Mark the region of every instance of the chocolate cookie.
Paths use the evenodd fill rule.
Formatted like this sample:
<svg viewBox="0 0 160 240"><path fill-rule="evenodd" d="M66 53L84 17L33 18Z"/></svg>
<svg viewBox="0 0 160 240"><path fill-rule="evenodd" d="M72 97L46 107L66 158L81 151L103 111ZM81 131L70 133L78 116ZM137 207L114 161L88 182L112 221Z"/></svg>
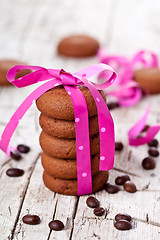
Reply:
<svg viewBox="0 0 160 240"><path fill-rule="evenodd" d="M39 120L39 123L42 129L49 135L54 137L63 138L75 138L75 121L69 121L50 118L41 113ZM98 118L97 114L96 116L90 117L89 120L89 135L91 136L99 132Z"/></svg>
<svg viewBox="0 0 160 240"><path fill-rule="evenodd" d="M44 171L43 175L43 179L44 183L50 190L61 194L68 195L76 196L77 194L77 180L66 180L58 178L55 178L49 175ZM108 179L108 172L106 171L102 171L92 177L92 188L93 192L95 192L103 188L104 185Z"/></svg>
<svg viewBox="0 0 160 240"><path fill-rule="evenodd" d="M0 85L12 85L7 79L6 77L8 70L12 67L16 65L20 65L25 64L16 60L0 60ZM25 69L26 70L22 70L17 73L16 78L16 79L21 77L27 74L31 73L31 70Z"/></svg>
<svg viewBox="0 0 160 240"><path fill-rule="evenodd" d="M74 111L71 99L67 92L66 91L63 86L58 86L46 92L41 96L40 96L36 102L38 110L48 117L64 120L74 120ZM97 115L97 109L96 104L92 95L88 88L81 86L79 88L83 94L85 98L87 104L88 112L89 117ZM100 91L101 94L104 99L106 98L104 92Z"/></svg>
<svg viewBox="0 0 160 240"><path fill-rule="evenodd" d="M76 159L76 140L74 139L64 139L60 138L52 137L48 135L43 131L42 131L39 138L40 142L40 145L43 151L49 155L56 158L69 159ZM99 134L97 134L90 137L90 146L91 156L96 154L100 152L100 143Z"/></svg>
<svg viewBox="0 0 160 240"><path fill-rule="evenodd" d="M91 37L84 35L72 35L62 39L59 43L57 49L58 53L65 56L76 57L86 57L96 55L97 51L99 47L99 44L97 40Z"/></svg>
<svg viewBox="0 0 160 240"><path fill-rule="evenodd" d="M57 178L66 179L76 179L77 177L77 164L76 160L65 159L61 159L52 157L47 154L43 152L41 158L42 165L45 170L47 173L48 174ZM93 156L91 162L92 175L94 175L98 173L99 171L99 164L100 158L99 160L100 155L98 154L97 154Z"/></svg>
<svg viewBox="0 0 160 240"><path fill-rule="evenodd" d="M156 68L145 68L143 69L139 69L134 72L134 80L139 83L142 87L143 88L148 90L151 94L155 94L160 93L160 69Z"/></svg>

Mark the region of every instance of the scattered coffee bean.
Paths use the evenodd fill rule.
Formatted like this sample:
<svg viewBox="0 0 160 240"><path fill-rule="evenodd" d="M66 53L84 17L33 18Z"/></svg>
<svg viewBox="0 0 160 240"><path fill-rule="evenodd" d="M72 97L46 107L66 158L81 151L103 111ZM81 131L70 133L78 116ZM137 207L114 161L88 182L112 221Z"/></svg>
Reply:
<svg viewBox="0 0 160 240"><path fill-rule="evenodd" d="M151 147L158 147L158 140L157 139L153 139L147 144Z"/></svg>
<svg viewBox="0 0 160 240"><path fill-rule="evenodd" d="M100 204L100 202L94 197L91 196L87 198L86 203L88 207L93 208L98 208Z"/></svg>
<svg viewBox="0 0 160 240"><path fill-rule="evenodd" d="M146 132L149 128L150 126L149 125L145 125L145 126L142 130L141 132Z"/></svg>
<svg viewBox="0 0 160 240"><path fill-rule="evenodd" d="M106 210L102 207L99 207L94 209L94 213L96 216L100 216L104 215L105 211Z"/></svg>
<svg viewBox="0 0 160 240"><path fill-rule="evenodd" d="M157 175L154 173L153 173L149 176L154 177Z"/></svg>
<svg viewBox="0 0 160 240"><path fill-rule="evenodd" d="M13 159L18 161L21 160L22 157L18 151L14 150L13 149L10 153L10 154Z"/></svg>
<svg viewBox="0 0 160 240"><path fill-rule="evenodd" d="M32 225L36 225L40 223L40 219L39 216L35 215L33 215L27 214L29 215L25 215L22 219L22 221L26 224Z"/></svg>
<svg viewBox="0 0 160 240"><path fill-rule="evenodd" d="M149 155L154 157L158 157L159 155L159 151L158 150L154 148L150 148L148 151Z"/></svg>
<svg viewBox="0 0 160 240"><path fill-rule="evenodd" d="M137 190L135 184L130 181L126 181L123 186L125 190L126 191L131 193L135 193Z"/></svg>
<svg viewBox="0 0 160 240"><path fill-rule="evenodd" d="M122 220L126 220L130 222L131 220L131 216L127 214L122 214L120 213L116 215L115 218L116 221Z"/></svg>
<svg viewBox="0 0 160 240"><path fill-rule="evenodd" d="M119 176L115 179L115 183L118 185L123 185L125 182L130 180L130 177L127 175L121 175L123 176Z"/></svg>
<svg viewBox="0 0 160 240"><path fill-rule="evenodd" d="M50 228L51 229L55 231L60 231L64 229L64 224L59 220L54 220L52 221L48 224Z"/></svg>
<svg viewBox="0 0 160 240"><path fill-rule="evenodd" d="M114 224L114 225L116 229L124 231L125 230L130 230L132 227L130 222L125 220L119 220L120 221L116 221Z"/></svg>
<svg viewBox="0 0 160 240"><path fill-rule="evenodd" d="M13 177L18 177L23 175L24 174L24 170L16 168L11 168L7 170L6 173L8 176Z"/></svg>
<svg viewBox="0 0 160 240"><path fill-rule="evenodd" d="M121 142L115 142L115 150L118 151L124 150L123 149L123 143Z"/></svg>
<svg viewBox="0 0 160 240"><path fill-rule="evenodd" d="M27 146L23 144L19 144L17 147L18 151L22 153L28 153L30 151L30 147Z"/></svg>
<svg viewBox="0 0 160 240"><path fill-rule="evenodd" d="M147 158L143 159L142 164L143 168L147 170L150 170L155 168L156 164L155 160L154 159L150 157L145 157Z"/></svg>
<svg viewBox="0 0 160 240"><path fill-rule="evenodd" d="M120 107L118 103L116 102L111 102L107 104L109 110L110 110Z"/></svg>
<svg viewBox="0 0 160 240"><path fill-rule="evenodd" d="M104 188L107 192L111 194L115 194L116 193L120 190L118 186L110 184L111 183L106 183L104 186Z"/></svg>

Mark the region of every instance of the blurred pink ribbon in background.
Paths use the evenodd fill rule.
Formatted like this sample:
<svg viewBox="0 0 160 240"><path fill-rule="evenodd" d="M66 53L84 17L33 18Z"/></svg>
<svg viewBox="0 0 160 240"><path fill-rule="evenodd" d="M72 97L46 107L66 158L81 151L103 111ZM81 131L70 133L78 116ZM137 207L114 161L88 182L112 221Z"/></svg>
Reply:
<svg viewBox="0 0 160 240"><path fill-rule="evenodd" d="M118 76L116 80L113 85L115 89L110 91L106 91L106 95L110 95L115 97L120 106L127 107L134 105L140 101L142 97L142 89L140 85L133 80L134 75L134 71L138 68L158 68L158 60L157 56L153 52L147 51L140 51L135 55L131 59L124 56L114 55L107 55L104 49L99 49L98 54L99 62L107 64L113 67L117 73ZM156 124L149 127L145 134L141 137L139 135L145 126L149 115L150 110L150 106L149 104L144 114L128 132L128 139L130 145L137 146L145 144L151 141L160 129L160 124ZM108 73L105 71L100 73L98 77L98 81L104 80L108 77ZM145 94L149 96L148 90L144 89Z"/></svg>
<svg viewBox="0 0 160 240"><path fill-rule="evenodd" d="M106 91L106 95L111 95L115 97L120 106L126 107L134 105L139 102L142 97L142 90L139 84L137 83L133 80L134 72L137 68L137 67L150 68L157 68L158 66L158 61L157 57L154 53L147 51L140 51L134 56L131 59L124 56L114 55L107 55L104 49L99 49L98 54L98 56L99 62L107 64L113 67L115 70L118 76L116 80L113 85L114 89L110 91ZM100 73L98 77L98 81L104 80L108 77L108 73L104 71L104 72Z"/></svg>
<svg viewBox="0 0 160 240"><path fill-rule="evenodd" d="M95 101L97 108L99 125L100 143L100 156L99 171L107 171L113 168L115 147L114 130L114 125L112 117L104 100L98 90L107 88L112 85L116 78L116 75L113 69L105 64L101 63L99 64L95 64L73 74L66 72L62 69L48 69L36 66L18 65L10 69L7 75L8 80L14 85L19 88L25 87L34 84L38 82L45 81L42 85L35 90L26 98L13 115L5 128L0 140L0 147L4 152L10 156L10 153L15 147L9 145L10 140L20 120L35 100L39 98L46 91L59 85L63 85L71 99L73 105L75 118L76 140L77 168L78 195L88 194L92 192L92 177L91 168L90 145L88 117L88 111L85 99L81 91L79 90L78 85L86 86L90 91ZM88 78L105 70L111 73L109 78L104 83L96 84L88 80ZM35 71L18 79L15 79L16 73L24 69L29 69Z"/></svg>

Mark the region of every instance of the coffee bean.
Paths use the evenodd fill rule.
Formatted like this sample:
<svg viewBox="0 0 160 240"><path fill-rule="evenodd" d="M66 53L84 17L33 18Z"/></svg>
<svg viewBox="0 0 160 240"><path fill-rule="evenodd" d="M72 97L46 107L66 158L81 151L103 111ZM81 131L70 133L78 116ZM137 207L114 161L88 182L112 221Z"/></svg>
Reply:
<svg viewBox="0 0 160 240"><path fill-rule="evenodd" d="M104 215L105 211L106 210L102 207L99 207L94 209L94 213L96 216L100 216Z"/></svg>
<svg viewBox="0 0 160 240"><path fill-rule="evenodd" d="M145 126L142 130L141 132L146 132L149 128L150 126L149 125L145 125Z"/></svg>
<svg viewBox="0 0 160 240"><path fill-rule="evenodd" d="M121 175L123 176L119 176L115 179L115 183L118 185L123 185L125 182L130 180L130 177L127 175Z"/></svg>
<svg viewBox="0 0 160 240"><path fill-rule="evenodd" d="M157 175L154 173L153 173L149 176L154 177Z"/></svg>
<svg viewBox="0 0 160 240"><path fill-rule="evenodd" d="M10 153L10 154L13 159L18 161L21 160L22 157L18 151L14 150L13 149Z"/></svg>
<svg viewBox="0 0 160 240"><path fill-rule="evenodd" d="M100 203L95 197L94 197L91 196L87 198L86 202L87 206L91 208L95 208L99 207Z"/></svg>
<svg viewBox="0 0 160 240"><path fill-rule="evenodd" d="M158 140L157 139L153 139L147 144L151 147L158 147Z"/></svg>
<svg viewBox="0 0 160 240"><path fill-rule="evenodd" d="M107 104L109 110L110 110L120 107L118 103L116 102L111 102Z"/></svg>
<svg viewBox="0 0 160 240"><path fill-rule="evenodd" d="M130 230L132 227L130 222L125 220L119 220L120 221L116 221L114 224L114 225L116 229L124 231L125 230Z"/></svg>
<svg viewBox="0 0 160 240"><path fill-rule="evenodd" d="M158 157L159 155L159 151L158 150L154 148L150 148L148 151L149 155L154 157Z"/></svg>
<svg viewBox="0 0 160 240"><path fill-rule="evenodd" d="M17 147L18 151L22 153L28 153L30 151L30 147L27 146L23 144L19 144Z"/></svg>
<svg viewBox="0 0 160 240"><path fill-rule="evenodd" d="M39 216L35 215L33 215L27 214L29 215L25 215L22 219L22 221L26 224L32 225L36 225L40 223L40 219Z"/></svg>
<svg viewBox="0 0 160 240"><path fill-rule="evenodd" d="M116 215L115 218L116 221L123 220L129 221L130 223L131 219L131 216L127 214L122 214L120 213Z"/></svg>
<svg viewBox="0 0 160 240"><path fill-rule="evenodd" d="M123 143L121 142L115 142L115 150L118 151L124 150L123 149Z"/></svg>
<svg viewBox="0 0 160 240"><path fill-rule="evenodd" d="M106 183L104 186L104 188L108 193L113 194L117 193L120 189L118 189L120 188L115 185L109 184L111 183Z"/></svg>
<svg viewBox="0 0 160 240"><path fill-rule="evenodd" d="M8 176L13 177L18 177L23 175L24 174L24 170L16 168L11 168L7 170L6 173Z"/></svg>
<svg viewBox="0 0 160 240"><path fill-rule="evenodd" d="M123 186L125 190L126 191L131 193L135 193L137 190L135 184L130 181L126 181Z"/></svg>
<svg viewBox="0 0 160 240"><path fill-rule="evenodd" d="M147 170L150 170L155 168L156 167L156 163L154 159L150 157L145 157L147 158L143 159L142 164L143 168Z"/></svg>
<svg viewBox="0 0 160 240"><path fill-rule="evenodd" d="M55 231L60 231L64 229L64 224L59 220L54 220L52 221L48 224L50 228L51 229Z"/></svg>

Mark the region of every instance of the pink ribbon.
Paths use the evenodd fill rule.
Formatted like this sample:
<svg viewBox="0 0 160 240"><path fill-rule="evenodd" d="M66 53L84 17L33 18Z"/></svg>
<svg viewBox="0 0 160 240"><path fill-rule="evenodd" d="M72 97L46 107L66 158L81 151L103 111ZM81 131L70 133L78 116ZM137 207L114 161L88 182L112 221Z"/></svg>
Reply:
<svg viewBox="0 0 160 240"><path fill-rule="evenodd" d="M139 102L142 96L142 92L140 86L132 80L133 78L134 71L137 67L152 68L158 68L158 60L157 56L153 53L149 51L141 51L136 54L132 59L122 56L108 56L103 49L100 49L98 53L99 60L104 63L109 64L115 68L118 73L118 77L114 84L118 88L114 91L107 92L107 93L117 98L118 101L121 106L130 106L134 105ZM150 110L149 104L144 114L129 131L128 134L129 144L135 146L143 145L151 141L160 129L160 124L157 124L150 126L146 133L140 138L139 135L145 126ZM104 79L108 76L108 72L103 71L99 76L99 79ZM144 89L147 96L149 96L148 91ZM147 54L149 58L145 58Z"/></svg>
<svg viewBox="0 0 160 240"><path fill-rule="evenodd" d="M116 75L113 69L106 65L101 63L86 68L73 74L66 72L62 69L47 69L42 67L22 65L18 65L10 69L7 75L8 80L17 87L21 88L27 86L34 84L38 82L45 81L42 85L35 90L26 98L13 115L5 128L0 141L0 147L4 152L10 156L10 153L15 147L9 145L10 140L20 120L35 100L39 98L43 93L56 86L63 85L72 100L74 110L75 118L76 140L77 168L78 194L79 195L87 194L92 192L92 180L91 167L90 146L87 105L84 97L81 91L79 90L78 85L86 86L91 92L95 100L98 112L100 140L100 158L99 171L107 171L113 168L115 143L114 136L114 126L112 117L104 100L98 90L107 88L116 80ZM103 71L106 70L110 72L111 74L110 78L105 82L101 84L96 84L88 80L87 79L94 75ZM15 80L15 77L18 71L23 69L27 69L34 70L34 72Z"/></svg>
<svg viewBox="0 0 160 240"><path fill-rule="evenodd" d="M151 141L158 132L159 132L160 128L160 124L156 124L149 127L149 128L144 135L145 136L139 137L138 137L141 132L145 126L145 124L147 120L150 110L150 106L148 106L145 113L136 123L129 131L128 134L129 144L133 146L137 146L145 144Z"/></svg>
<svg viewBox="0 0 160 240"><path fill-rule="evenodd" d="M115 55L115 56L110 55L112 56L107 55L103 49L100 49L98 53L98 57L100 62L110 65L115 69L118 75L118 76L114 84L115 88L116 89L108 92L107 90L107 95L111 95L115 97L117 100L120 106L122 106L126 107L134 105L139 102L142 96L142 92L141 88L133 79L134 70L138 67L140 66L146 68L158 67L158 61L157 57L154 53L147 51L141 51L136 54L132 59L127 58L127 57ZM99 80L108 78L108 73L104 71L104 72L100 73L100 74L98 78ZM146 54L148 57L150 58L146 58Z"/></svg>

